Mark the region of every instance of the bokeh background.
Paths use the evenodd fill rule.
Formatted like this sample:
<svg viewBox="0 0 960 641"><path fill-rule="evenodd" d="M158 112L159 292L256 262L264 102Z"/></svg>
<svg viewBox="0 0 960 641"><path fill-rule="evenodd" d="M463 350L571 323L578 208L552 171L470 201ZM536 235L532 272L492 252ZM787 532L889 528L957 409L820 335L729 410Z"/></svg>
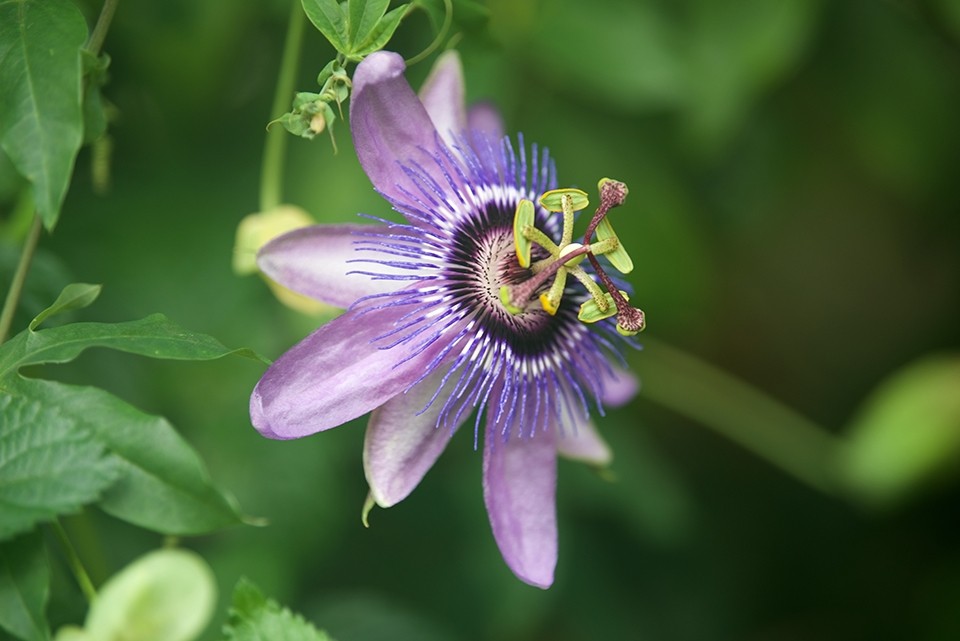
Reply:
<svg viewBox="0 0 960 641"><path fill-rule="evenodd" d="M648 338L677 346L751 383L842 438L870 392L893 371L925 355L960 348L960 6L952 0L541 0L491 0L483 5L456 1L456 24L471 99L495 100L511 129L550 147L564 184L591 187L600 176L618 177L632 188L627 206L614 214L638 266L631 279L648 318ZM643 397L609 414L600 427L615 449L612 479L575 464L561 462L559 491L560 559L554 588L544 592L519 583L503 564L490 533L480 492L481 458L468 437L457 438L416 492L398 507L373 512L368 530L359 521L366 488L361 467L362 421L294 443L265 441L249 425L246 400L264 366L239 359L207 363L167 363L96 350L45 375L104 387L147 411L167 416L203 455L218 483L269 526L239 528L182 542L204 554L218 576L223 604L205 639L216 639L232 586L242 574L343 641L473 641L901 639L960 639L960 491L951 473L884 508L810 487L746 448ZM257 209L261 154L290 4L280 0L129 0L121 4L104 48L113 57L106 95L116 107L110 189L100 196L91 188L89 152L82 152L61 221L52 236L45 235L25 300L24 320L50 302L66 281L104 283L103 295L83 320L122 321L160 311L187 327L275 358L320 322L279 305L259 277L238 277L230 271L235 229L241 218ZM356 162L345 123L339 122L335 156L327 139L290 140L284 198L325 222L352 221L356 213L388 214ZM98 581L160 542L160 538L93 512L67 522ZM333 51L312 27L307 32L297 87L309 92ZM434 36L429 18L418 12L402 25L392 46L411 57ZM84 609L62 571L51 612L54 620L79 621ZM430 69L426 62L408 72L415 87ZM84 2L91 22L99 6ZM642 369L644 353L629 356Z"/></svg>

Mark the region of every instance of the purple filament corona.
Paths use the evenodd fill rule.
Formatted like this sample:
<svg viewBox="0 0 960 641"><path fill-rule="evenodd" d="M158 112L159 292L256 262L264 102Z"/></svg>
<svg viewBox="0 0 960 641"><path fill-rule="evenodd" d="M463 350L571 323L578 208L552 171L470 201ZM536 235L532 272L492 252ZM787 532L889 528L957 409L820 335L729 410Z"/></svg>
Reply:
<svg viewBox="0 0 960 641"><path fill-rule="evenodd" d="M476 448L482 414L491 412L504 440L514 436L527 439L554 426L562 431L577 416L588 419L591 399L601 415L602 381L613 374L606 353L622 360L614 342L622 342L609 320L590 327L576 319L579 305L589 297L575 283L568 286L556 315L551 316L534 304L516 316L507 312L498 299L499 286L528 280L532 272L517 265L513 237L513 215L521 198L536 202L539 194L557 187L556 170L548 151L531 145L529 157L521 135L516 149L508 137L496 143L476 132L449 148L437 137L437 151L429 154L436 166L432 174L416 163L402 165L408 183L396 186L402 198L387 198L410 223L402 224L382 221L386 226L358 234L354 244L356 273L379 279L410 282L396 291L363 297L351 308L362 313L391 308L402 314L392 328L371 341L381 350L404 346L411 356L429 348L438 350L423 373L408 390L436 372L442 374L442 381L420 414L441 403L435 426L453 431L475 409L474 444ZM536 206L536 226L557 242L561 232L561 217ZM444 184L430 177L442 174ZM518 425L517 435L509 432L512 425Z"/></svg>

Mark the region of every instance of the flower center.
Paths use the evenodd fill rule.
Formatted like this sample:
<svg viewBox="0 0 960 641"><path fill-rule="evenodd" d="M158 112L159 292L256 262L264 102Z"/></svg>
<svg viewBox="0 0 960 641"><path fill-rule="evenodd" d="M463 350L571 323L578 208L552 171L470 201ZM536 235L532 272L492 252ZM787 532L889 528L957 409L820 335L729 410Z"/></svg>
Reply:
<svg viewBox="0 0 960 641"><path fill-rule="evenodd" d="M532 276L522 282L501 285L498 293L502 308L515 315L528 312L532 298L537 295L542 309L552 316L556 314L565 291L567 274L573 275L584 287L592 298L582 304L578 316L581 321L591 323L617 315L617 331L625 335L633 335L644 329L645 319L642 311L629 305L626 293L617 289L598 261L596 255L606 255L615 268L625 274L633 270L633 263L607 218L607 213L624 202L628 191L624 183L604 178L598 184L601 201L587 228L581 243L572 242L575 213L589 205L587 194L577 189L559 189L548 191L539 197L540 205L548 211L563 214L563 232L559 245L535 226L535 208L533 202L522 198L517 206L513 220L513 241L517 264L521 267L530 267ZM607 292L603 290L578 263L587 257ZM533 261L533 249L549 255ZM595 232L598 242L591 242Z"/></svg>

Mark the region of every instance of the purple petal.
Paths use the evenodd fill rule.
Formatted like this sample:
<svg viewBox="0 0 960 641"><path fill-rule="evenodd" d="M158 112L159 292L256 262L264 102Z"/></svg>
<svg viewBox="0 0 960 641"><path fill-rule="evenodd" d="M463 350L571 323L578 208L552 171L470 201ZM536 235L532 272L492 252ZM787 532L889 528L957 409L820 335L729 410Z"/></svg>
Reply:
<svg viewBox="0 0 960 641"><path fill-rule="evenodd" d="M449 144L454 141L454 136L462 134L467 124L463 70L459 55L455 50L448 50L439 57L419 92L419 96L436 129Z"/></svg>
<svg viewBox="0 0 960 641"><path fill-rule="evenodd" d="M404 344L388 349L380 349L381 342L371 342L389 330L405 311L394 307L362 314L358 311L350 311L321 327L281 356L266 372L253 391L250 402L250 413L253 424L264 436L280 439L298 438L337 426L372 410L403 391L420 377L440 348L437 343L402 363L411 354L409 346Z"/></svg>
<svg viewBox="0 0 960 641"><path fill-rule="evenodd" d="M607 466L612 460L612 452L609 446L600 435L592 421L586 420L581 420L573 425L566 425L559 433L557 439L557 449L558 453L568 458L600 466Z"/></svg>
<svg viewBox="0 0 960 641"><path fill-rule="evenodd" d="M623 405L630 401L637 393L640 387L639 380L631 373L619 367L612 365L613 375L606 374L601 381L603 387L602 392L602 399L604 404L614 407L618 407Z"/></svg>
<svg viewBox="0 0 960 641"><path fill-rule="evenodd" d="M504 137L504 126L502 118L499 111L492 103L486 102L481 102L471 106L467 115L467 126L473 132L478 132L486 136L489 141L498 141Z"/></svg>
<svg viewBox="0 0 960 641"><path fill-rule="evenodd" d="M441 384L444 372L436 372L407 392L396 396L374 411L368 425L364 446L364 470L373 497L380 507L390 507L407 497L419 483L445 448L457 426L437 426L437 421L444 404L454 386L447 385L427 409L423 411Z"/></svg>
<svg viewBox="0 0 960 641"><path fill-rule="evenodd" d="M491 407L487 414L487 430L484 449L483 482L485 503L495 539L506 563L521 580L537 587L546 588L552 584L557 557L557 534L555 501L556 479L556 448L554 430L539 432L533 437L519 435L523 427L516 423L511 427L509 439L504 443L501 435L502 426L493 423L497 411Z"/></svg>
<svg viewBox="0 0 960 641"><path fill-rule="evenodd" d="M378 264L346 261L375 257L373 252L357 251L357 241L364 238L356 234L383 231L383 227L367 225L317 225L291 231L270 241L258 252L257 263L261 270L274 281L296 292L338 307L347 307L362 296L395 291L405 282L393 280L377 280L368 275L349 272L364 271L389 274L411 273Z"/></svg>
<svg viewBox="0 0 960 641"><path fill-rule="evenodd" d="M444 175L437 166L432 156L422 149L435 149L437 131L425 108L403 76L405 66L402 58L396 53L381 51L370 55L357 66L354 76L350 112L351 130L356 151L361 164L376 189L386 197L402 201L405 197L398 184L410 185L409 179L399 164L419 163L439 185L447 185Z"/></svg>

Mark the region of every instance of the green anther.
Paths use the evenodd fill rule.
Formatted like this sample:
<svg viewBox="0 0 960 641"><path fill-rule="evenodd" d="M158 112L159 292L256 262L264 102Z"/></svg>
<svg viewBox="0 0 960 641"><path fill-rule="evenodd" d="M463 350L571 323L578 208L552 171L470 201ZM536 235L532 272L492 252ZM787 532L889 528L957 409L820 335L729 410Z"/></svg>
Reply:
<svg viewBox="0 0 960 641"><path fill-rule="evenodd" d="M619 240L608 219L604 218L598 225L596 229L597 238L602 242L611 239L616 239L618 247L604 254L614 267L624 274L630 273L634 267L633 262L623 245Z"/></svg>
<svg viewBox="0 0 960 641"><path fill-rule="evenodd" d="M564 289L566 281L567 272L565 268L560 268L557 273L553 283L548 292L540 294L539 299L542 307L548 314L553 315L557 313Z"/></svg>
<svg viewBox="0 0 960 641"><path fill-rule="evenodd" d="M564 196L569 196L569 206L572 211L579 211L589 206L588 194L578 189L570 188L562 188L548 191L541 195L539 199L540 205L551 212L564 212Z"/></svg>
<svg viewBox="0 0 960 641"><path fill-rule="evenodd" d="M604 293L603 298L607 305L606 311L602 311L599 306L597 300L593 299L584 302L581 306L578 315L579 320L586 323L593 323L616 315L618 312L616 305L610 293ZM626 293L621 290L620 293L626 300L627 296Z"/></svg>
<svg viewBox="0 0 960 641"><path fill-rule="evenodd" d="M517 206L513 222L513 230L515 249L518 261L521 267L526 268L530 266L531 258L531 243L524 231L528 228L535 229L533 226L535 221L535 209L533 201L521 199Z"/></svg>
<svg viewBox="0 0 960 641"><path fill-rule="evenodd" d="M508 312L515 315L520 313L524 310L515 306L512 302L509 288L505 285L500 287L499 294L501 303Z"/></svg>

